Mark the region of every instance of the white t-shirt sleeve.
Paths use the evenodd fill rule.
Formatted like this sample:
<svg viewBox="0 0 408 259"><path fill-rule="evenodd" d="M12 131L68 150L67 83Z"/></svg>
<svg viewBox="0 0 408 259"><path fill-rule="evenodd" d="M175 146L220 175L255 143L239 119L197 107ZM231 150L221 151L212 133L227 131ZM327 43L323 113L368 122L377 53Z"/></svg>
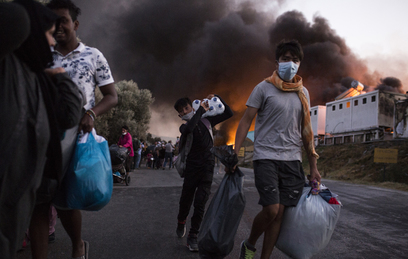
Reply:
<svg viewBox="0 0 408 259"><path fill-rule="evenodd" d="M111 72L110 67L106 59L102 53L99 50L95 49L95 57L96 55L95 64L95 69L96 71L95 76L95 80L96 84L100 87L113 83L114 83L114 80Z"/></svg>

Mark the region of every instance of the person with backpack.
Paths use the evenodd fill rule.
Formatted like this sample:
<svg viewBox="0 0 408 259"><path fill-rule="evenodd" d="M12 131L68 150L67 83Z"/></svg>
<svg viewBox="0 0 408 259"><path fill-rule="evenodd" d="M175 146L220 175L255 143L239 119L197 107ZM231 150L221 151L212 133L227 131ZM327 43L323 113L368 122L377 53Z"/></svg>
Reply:
<svg viewBox="0 0 408 259"><path fill-rule="evenodd" d="M187 246L191 252L198 252L198 248L197 237L203 217L206 203L209 197L212 183L215 163L214 156L210 150L213 146L213 141L212 128L216 125L232 117L233 113L229 106L218 96L225 107L224 112L214 116L202 118L202 115L209 110L208 102L202 101L200 107L195 111L192 107L192 101L187 97L177 100L174 107L179 114L179 117L187 123L180 125L181 140L180 141L180 156L186 145L187 136L192 136L191 146L184 150L189 150L188 154L184 154L187 158L184 173L184 181L179 204L178 223L176 231L178 237L182 238L186 232L186 222L191 206L194 200L194 211L191 220L191 226L187 240ZM215 96L212 94L206 98L210 99Z"/></svg>

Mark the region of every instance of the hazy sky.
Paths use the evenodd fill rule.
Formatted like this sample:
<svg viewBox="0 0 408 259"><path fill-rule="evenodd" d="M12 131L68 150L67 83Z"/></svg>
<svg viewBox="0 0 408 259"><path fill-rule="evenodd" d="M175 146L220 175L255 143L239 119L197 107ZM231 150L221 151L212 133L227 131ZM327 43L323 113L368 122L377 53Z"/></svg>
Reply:
<svg viewBox="0 0 408 259"><path fill-rule="evenodd" d="M317 14L327 19L332 27L337 33L341 37L345 39L348 46L358 55L363 58L366 58L378 55L383 56L403 56L408 57L408 16L406 12L408 9L408 1L404 0L328 0L290 0L282 2L279 14L295 9L303 13L309 21L312 21L314 15Z"/></svg>

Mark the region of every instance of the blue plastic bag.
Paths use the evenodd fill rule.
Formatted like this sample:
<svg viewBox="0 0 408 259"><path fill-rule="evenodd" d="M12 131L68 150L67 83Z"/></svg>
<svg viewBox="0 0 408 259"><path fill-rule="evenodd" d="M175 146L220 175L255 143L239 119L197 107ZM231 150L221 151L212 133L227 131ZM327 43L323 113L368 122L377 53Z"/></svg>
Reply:
<svg viewBox="0 0 408 259"><path fill-rule="evenodd" d="M113 180L110 154L108 144L104 138L97 136L94 129L91 134L87 133L82 136L82 139L78 138L74 154L68 171L63 181L61 189L54 202L57 208L66 209L76 209L94 211L102 209L105 205L109 203L112 194L113 186Z"/></svg>

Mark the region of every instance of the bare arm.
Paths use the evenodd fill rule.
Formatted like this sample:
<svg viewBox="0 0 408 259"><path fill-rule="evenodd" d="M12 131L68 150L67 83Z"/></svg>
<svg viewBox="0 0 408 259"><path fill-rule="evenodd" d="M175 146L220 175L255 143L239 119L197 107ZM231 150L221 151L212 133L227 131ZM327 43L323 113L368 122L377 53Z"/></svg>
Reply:
<svg viewBox="0 0 408 259"><path fill-rule="evenodd" d="M308 180L312 182L315 178L318 182L321 182L321 176L317 168L317 161L316 157L312 156L314 155L312 154L307 153L307 157L309 162L310 170L310 176L308 176ZM303 141L304 145L304 149L308 152L308 149L306 145L305 146L306 141L304 139Z"/></svg>
<svg viewBox="0 0 408 259"><path fill-rule="evenodd" d="M238 155L240 149L247 135L249 129L255 116L256 116L258 109L258 108L251 107L247 107L243 116L241 119L237 129L235 140L235 146L234 151L235 155ZM229 168L225 167L225 171L226 173L230 173L235 171L237 165L236 164L233 168Z"/></svg>
<svg viewBox="0 0 408 259"><path fill-rule="evenodd" d="M237 129L235 140L235 147L234 151L237 155L247 135L249 129L255 116L256 116L258 109L258 108L251 107L247 107L246 111L241 119Z"/></svg>
<svg viewBox="0 0 408 259"><path fill-rule="evenodd" d="M107 112L114 107L115 107L118 101L117 93L115 87L113 83L100 87L101 92L103 96L102 100L96 105L91 109L95 112L96 116L98 116Z"/></svg>
<svg viewBox="0 0 408 259"><path fill-rule="evenodd" d="M101 93L102 91L103 96L102 100L96 105L92 108L92 109L96 115L97 116L98 116L107 112L116 105L118 101L117 94L115 87L113 83L100 87ZM86 134L86 132L90 132L94 126L94 123L92 119L89 115L85 114L82 118L79 127L78 131L83 130Z"/></svg>

